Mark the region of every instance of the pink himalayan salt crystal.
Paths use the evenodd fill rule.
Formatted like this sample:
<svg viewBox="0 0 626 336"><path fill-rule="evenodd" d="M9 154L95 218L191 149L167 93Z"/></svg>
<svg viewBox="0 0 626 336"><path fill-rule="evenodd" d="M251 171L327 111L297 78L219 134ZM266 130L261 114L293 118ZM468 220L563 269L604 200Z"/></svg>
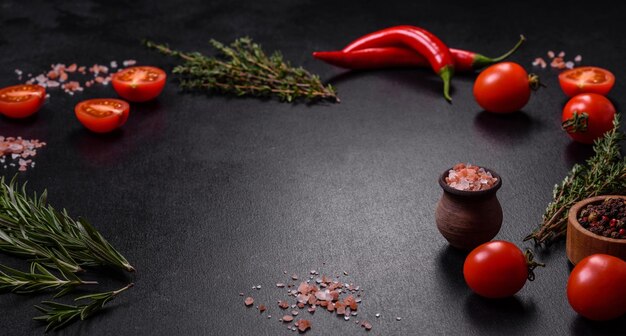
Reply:
<svg viewBox="0 0 626 336"><path fill-rule="evenodd" d="M469 164L459 163L453 167L453 169L449 170L448 175L445 179L446 183L451 187L458 190L469 191L477 191L489 189L495 185L497 181L497 178L492 176L492 174L483 168Z"/></svg>
<svg viewBox="0 0 626 336"><path fill-rule="evenodd" d="M21 137L8 137L0 136L0 163L5 164L9 159L18 160L17 164L19 167L18 171L25 171L30 167L34 167L34 162L29 158L37 155L37 150L47 144L36 139L28 140ZM15 165L12 162L11 165Z"/></svg>

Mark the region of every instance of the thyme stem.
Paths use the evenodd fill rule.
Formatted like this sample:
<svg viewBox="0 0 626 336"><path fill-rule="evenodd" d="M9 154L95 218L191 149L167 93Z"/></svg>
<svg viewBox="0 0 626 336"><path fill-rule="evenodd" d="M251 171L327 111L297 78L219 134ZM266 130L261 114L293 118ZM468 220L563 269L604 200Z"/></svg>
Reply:
<svg viewBox="0 0 626 336"><path fill-rule="evenodd" d="M620 142L625 139L626 135L619 130L620 124L620 117L617 113L613 121L613 129L605 134L603 138L597 140L594 144L594 156L588 159L585 165L576 164L560 184L556 185L553 191L553 199L546 209L541 225L523 240L532 240L537 244L549 244L563 237L566 233L568 210L576 203L586 198L604 194L626 194L626 161L621 154Z"/></svg>
<svg viewBox="0 0 626 336"><path fill-rule="evenodd" d="M292 102L298 99L313 101L327 100L334 102L339 102L334 89L331 85L323 85L318 76L311 74L301 67L293 67L277 52L269 56L265 54L260 45L255 43L249 38L239 38L228 46L211 39L211 44L220 54L220 58L211 58L197 52L187 53L173 50L166 45L159 44L149 41L143 41L146 46L166 55L181 58L184 62L174 68L173 73L179 74L181 87L188 89L198 89L241 96L276 97L283 101Z"/></svg>

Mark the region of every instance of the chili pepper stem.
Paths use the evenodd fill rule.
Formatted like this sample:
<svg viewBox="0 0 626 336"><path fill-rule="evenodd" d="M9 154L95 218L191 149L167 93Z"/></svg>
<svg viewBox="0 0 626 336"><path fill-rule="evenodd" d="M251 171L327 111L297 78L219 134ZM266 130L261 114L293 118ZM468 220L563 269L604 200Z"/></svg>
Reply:
<svg viewBox="0 0 626 336"><path fill-rule="evenodd" d="M493 58L487 57L483 55L479 54L475 54L474 59L472 66L475 69L480 69L485 67L502 61L510 56L517 51L522 44L526 41L525 35L520 35L520 39L513 48L504 54L500 56Z"/></svg>
<svg viewBox="0 0 626 336"><path fill-rule="evenodd" d="M444 83L444 97L449 103L453 102L449 92L450 90L450 86L451 78L454 72L454 71L453 67L448 66L444 66L439 72L439 75L442 79Z"/></svg>

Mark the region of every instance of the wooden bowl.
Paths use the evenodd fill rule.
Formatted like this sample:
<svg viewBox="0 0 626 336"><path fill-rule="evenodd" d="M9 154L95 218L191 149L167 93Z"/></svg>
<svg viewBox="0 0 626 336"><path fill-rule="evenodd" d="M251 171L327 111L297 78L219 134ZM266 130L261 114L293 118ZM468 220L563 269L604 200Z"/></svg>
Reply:
<svg viewBox="0 0 626 336"><path fill-rule="evenodd" d="M577 218L582 208L591 203L600 203L607 198L618 198L626 201L626 196L614 195L606 195L589 198L581 201L577 203L569 210L566 243L566 251L568 258L573 264L577 264L581 260L590 255L600 253L614 256L626 261L626 239L619 239L609 238L595 234L582 227Z"/></svg>

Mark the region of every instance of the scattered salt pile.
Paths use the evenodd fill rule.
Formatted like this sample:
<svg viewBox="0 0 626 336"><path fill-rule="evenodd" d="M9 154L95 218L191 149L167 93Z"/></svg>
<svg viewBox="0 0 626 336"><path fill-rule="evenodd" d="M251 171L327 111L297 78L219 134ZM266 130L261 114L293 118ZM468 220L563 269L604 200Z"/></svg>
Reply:
<svg viewBox="0 0 626 336"><path fill-rule="evenodd" d="M8 137L0 136L0 164L5 168L19 166L18 171L26 171L29 167L34 169L35 163L32 158L37 155L37 150L47 144L45 142L41 142L37 139L27 140L20 137Z"/></svg>
<svg viewBox="0 0 626 336"><path fill-rule="evenodd" d="M96 85L108 85L112 78L112 74L109 69L117 69L118 65L116 61L110 61L110 68L104 65L95 64L89 67L79 65L75 63L68 65L60 63L50 65L50 70L34 76L27 74L26 84L36 84L48 88L59 88L69 95L73 95L77 92L82 92L86 88ZM15 68L15 72L19 81L23 80L24 71ZM136 64L136 60L126 60L121 63L126 67Z"/></svg>

